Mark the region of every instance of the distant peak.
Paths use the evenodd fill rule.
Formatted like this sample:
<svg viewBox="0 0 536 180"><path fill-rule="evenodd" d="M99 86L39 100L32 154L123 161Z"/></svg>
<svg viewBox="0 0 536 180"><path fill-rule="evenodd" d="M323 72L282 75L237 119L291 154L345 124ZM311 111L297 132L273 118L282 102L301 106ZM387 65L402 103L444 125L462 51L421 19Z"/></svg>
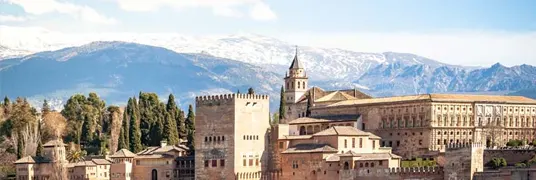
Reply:
<svg viewBox="0 0 536 180"><path fill-rule="evenodd" d="M498 62L496 63L490 67L495 68L506 67L504 66Z"/></svg>

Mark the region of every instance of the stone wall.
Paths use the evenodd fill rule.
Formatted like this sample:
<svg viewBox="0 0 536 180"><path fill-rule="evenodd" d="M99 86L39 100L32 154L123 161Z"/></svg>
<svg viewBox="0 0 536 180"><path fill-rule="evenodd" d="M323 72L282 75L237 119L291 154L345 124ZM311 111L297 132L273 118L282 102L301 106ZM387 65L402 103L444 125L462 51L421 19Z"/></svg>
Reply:
<svg viewBox="0 0 536 180"><path fill-rule="evenodd" d="M496 157L501 158L505 158L506 162L510 165L514 165L516 163L522 162L526 160L528 160L536 156L536 149L486 149L484 152L484 163L488 163L491 159Z"/></svg>
<svg viewBox="0 0 536 180"><path fill-rule="evenodd" d="M474 180L535 180L536 178L536 167L532 167L534 168L504 168L500 170L494 171L490 171L475 173L473 179Z"/></svg>
<svg viewBox="0 0 536 180"><path fill-rule="evenodd" d="M348 170L341 170L339 178L341 180L375 180L379 179L386 180L401 180L405 179L420 180L443 180L444 176L443 169L439 167L421 167L419 168L372 168L368 169Z"/></svg>

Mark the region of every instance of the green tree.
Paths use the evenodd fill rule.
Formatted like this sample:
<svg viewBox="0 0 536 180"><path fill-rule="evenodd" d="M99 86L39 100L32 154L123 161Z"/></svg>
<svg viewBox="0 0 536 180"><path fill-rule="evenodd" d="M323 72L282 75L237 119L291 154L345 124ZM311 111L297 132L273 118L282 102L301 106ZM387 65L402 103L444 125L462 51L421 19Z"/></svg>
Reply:
<svg viewBox="0 0 536 180"><path fill-rule="evenodd" d="M180 136L179 133L183 128L184 130L184 124L181 124L179 114L180 116L180 111L175 102L175 98L173 94L168 95L168 101L166 105L166 110L168 114L166 114L165 124L164 129L164 138L167 139L168 143L178 145Z"/></svg>
<svg viewBox="0 0 536 180"><path fill-rule="evenodd" d="M193 109L193 107L190 103L188 110L188 114L186 120L186 127L188 135L187 139L188 143L187 145L191 150L192 152L194 149L194 142L195 124L195 115Z"/></svg>
<svg viewBox="0 0 536 180"><path fill-rule="evenodd" d="M79 145L81 140L82 132L82 127L84 124L85 118L85 114L84 107L86 103L86 99L84 95L78 94L72 96L66 101L68 102L64 105L64 109L60 112L67 120L68 126L67 124L69 130L67 139L71 139L74 143Z"/></svg>
<svg viewBox="0 0 536 180"><path fill-rule="evenodd" d="M43 151L43 147L42 140L43 142L42 134L42 130L41 125L42 127L42 122L38 122L38 145L36 151L36 156L42 156Z"/></svg>
<svg viewBox="0 0 536 180"><path fill-rule="evenodd" d="M165 111L165 105L158 100L158 96L154 93L146 93L140 92L139 102L140 122L141 138L144 145L149 146L155 146L159 145L162 139L163 127L165 116L166 115L162 113Z"/></svg>
<svg viewBox="0 0 536 180"><path fill-rule="evenodd" d="M306 117L309 117L311 114L311 109L313 100L311 95L309 95L311 94L307 95L307 102L306 113Z"/></svg>
<svg viewBox="0 0 536 180"><path fill-rule="evenodd" d="M11 104L10 99L6 96L5 96L3 101L4 113L5 115L9 115L10 114Z"/></svg>
<svg viewBox="0 0 536 180"><path fill-rule="evenodd" d="M495 157L497 158L492 158L492 160L488 163L492 168L497 169L501 167L506 167L507 165L507 163L505 159L503 158L499 158Z"/></svg>
<svg viewBox="0 0 536 180"><path fill-rule="evenodd" d="M50 112L51 110L50 106L47 101L46 98L43 103L41 111L42 115L43 116L44 116Z"/></svg>
<svg viewBox="0 0 536 180"><path fill-rule="evenodd" d="M125 130L126 128L125 127L126 123L124 122L123 121L122 125L118 139L118 145L116 151L120 150L121 149L129 149L127 142L126 143Z"/></svg>
<svg viewBox="0 0 536 180"><path fill-rule="evenodd" d="M129 141L130 151L134 152L135 153L140 152L143 148L141 141L140 121L138 118L140 114L139 114L136 98L133 98L130 104L133 107L129 113L127 113L131 115L129 116L130 120L129 125L130 125L129 138L128 136Z"/></svg>
<svg viewBox="0 0 536 180"><path fill-rule="evenodd" d="M278 119L281 120L285 118L285 107L286 109L285 101L284 88L285 87L281 86L280 95L279 113L279 115Z"/></svg>
<svg viewBox="0 0 536 180"><path fill-rule="evenodd" d="M180 139L185 140L187 139L187 132L185 120L184 111L180 110L176 118L177 128L178 134Z"/></svg>
<svg viewBox="0 0 536 180"><path fill-rule="evenodd" d="M17 159L19 159L23 157L25 157L25 146L24 139L22 135L22 132L19 130L17 133L18 138L17 143Z"/></svg>
<svg viewBox="0 0 536 180"><path fill-rule="evenodd" d="M254 90L251 86L248 90L248 94L255 94Z"/></svg>
<svg viewBox="0 0 536 180"><path fill-rule="evenodd" d="M74 150L70 150L67 154L67 160L71 163L75 163L84 161L84 158L87 154L87 152L79 149L72 149Z"/></svg>
<svg viewBox="0 0 536 180"><path fill-rule="evenodd" d="M176 126L175 120L172 114L168 112L167 114L166 112L166 118L163 135L164 135L163 139L166 139L169 144L175 145L179 144L179 139Z"/></svg>

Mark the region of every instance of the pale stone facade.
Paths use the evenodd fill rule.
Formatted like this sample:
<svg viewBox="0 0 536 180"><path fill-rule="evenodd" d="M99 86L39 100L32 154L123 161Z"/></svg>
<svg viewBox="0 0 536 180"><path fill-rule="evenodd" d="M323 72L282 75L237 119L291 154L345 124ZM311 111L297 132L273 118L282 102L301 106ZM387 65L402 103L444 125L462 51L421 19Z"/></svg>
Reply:
<svg viewBox="0 0 536 180"><path fill-rule="evenodd" d="M281 123L288 123L296 119L307 116L307 105L309 100L310 118L334 120L333 116L350 115L361 117L353 120L356 128L374 133L382 137L381 146L393 147L393 152L407 158L433 154L437 151L443 151L446 145L452 143L463 143L484 142L488 146L505 146L509 140L524 140L531 141L536 138L536 100L518 96L503 96L440 94L427 94L377 98L373 98L356 90L345 90L325 91L317 87L307 88L307 79L305 68L295 56L289 71L289 75L284 78L285 84L286 114ZM317 132L329 123L318 123L320 127L316 130L317 126L313 126L311 131L306 127L306 133ZM296 82L306 83L300 86Z"/></svg>
<svg viewBox="0 0 536 180"><path fill-rule="evenodd" d="M310 135L292 135L284 134L277 140L277 155L274 157L280 157L277 161L281 162L280 167L283 173L282 179L338 179L341 170L371 168L394 168L399 167L401 157L392 153L390 147L379 147L380 138L372 133L364 132L352 126L340 126L336 125ZM282 124L281 126L287 126Z"/></svg>
<svg viewBox="0 0 536 180"><path fill-rule="evenodd" d="M209 179L260 179L263 174L267 172L269 156L269 131L270 127L269 122L269 99L267 95L244 94L229 94L227 95L220 95L196 97L195 150L195 178L200 180Z"/></svg>

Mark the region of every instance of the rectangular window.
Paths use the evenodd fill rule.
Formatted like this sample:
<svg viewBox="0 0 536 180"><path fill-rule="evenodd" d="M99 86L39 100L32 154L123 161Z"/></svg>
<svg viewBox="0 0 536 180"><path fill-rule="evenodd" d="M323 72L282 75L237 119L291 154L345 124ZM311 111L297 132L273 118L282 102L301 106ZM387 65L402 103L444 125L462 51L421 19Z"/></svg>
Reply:
<svg viewBox="0 0 536 180"><path fill-rule="evenodd" d="M223 167L225 166L225 161L226 160L222 159L220 161L220 166Z"/></svg>
<svg viewBox="0 0 536 180"><path fill-rule="evenodd" d="M243 159L243 165L244 167L247 166L246 161L246 159Z"/></svg>
<svg viewBox="0 0 536 180"><path fill-rule="evenodd" d="M249 159L249 166L253 166L253 159Z"/></svg>
<svg viewBox="0 0 536 180"><path fill-rule="evenodd" d="M344 143L344 148L347 148L347 140L345 138Z"/></svg>
<svg viewBox="0 0 536 180"><path fill-rule="evenodd" d="M279 142L279 149L283 149L284 145L284 143L283 142Z"/></svg>
<svg viewBox="0 0 536 180"><path fill-rule="evenodd" d="M352 148L355 148L355 138L352 138Z"/></svg>
<svg viewBox="0 0 536 180"><path fill-rule="evenodd" d="M359 148L362 148L362 142L363 144L362 140L363 141L361 137L359 140Z"/></svg>
<svg viewBox="0 0 536 180"><path fill-rule="evenodd" d="M259 166L259 159L257 157L255 164L257 166Z"/></svg>
<svg viewBox="0 0 536 180"><path fill-rule="evenodd" d="M213 167L217 167L217 160L212 160L212 164L211 162L212 166Z"/></svg>
<svg viewBox="0 0 536 180"><path fill-rule="evenodd" d="M380 160L379 163L379 164L381 167L383 163L384 162Z"/></svg>
<svg viewBox="0 0 536 180"><path fill-rule="evenodd" d="M206 167L210 166L209 165L209 161L207 160L205 160L204 165Z"/></svg>
<svg viewBox="0 0 536 180"><path fill-rule="evenodd" d="M401 146L400 145L400 141L395 142L397 143L397 147Z"/></svg>
<svg viewBox="0 0 536 180"><path fill-rule="evenodd" d="M373 147L372 145L373 149L375 149L375 147L376 141L374 139L372 142Z"/></svg>

